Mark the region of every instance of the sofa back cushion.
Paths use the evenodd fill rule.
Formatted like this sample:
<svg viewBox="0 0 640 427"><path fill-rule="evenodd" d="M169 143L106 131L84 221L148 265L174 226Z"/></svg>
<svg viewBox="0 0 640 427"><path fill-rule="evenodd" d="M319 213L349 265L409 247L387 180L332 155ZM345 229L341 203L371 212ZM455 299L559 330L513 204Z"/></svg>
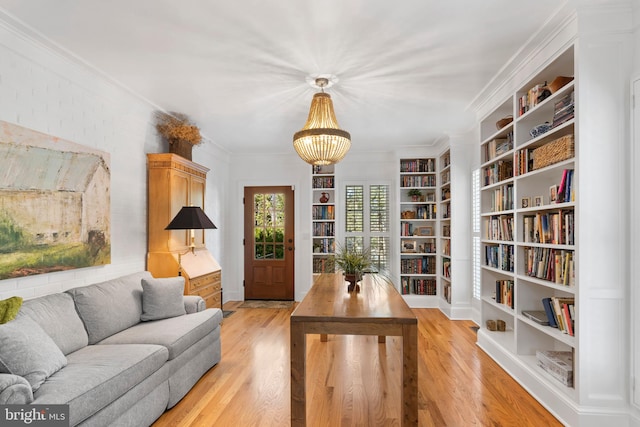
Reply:
<svg viewBox="0 0 640 427"><path fill-rule="evenodd" d="M53 340L60 349L64 355L68 354L86 346L88 343L88 336L83 323L77 313L73 299L69 294L63 293L58 293L24 301L20 311L20 315L26 315L36 322Z"/></svg>
<svg viewBox="0 0 640 427"><path fill-rule="evenodd" d="M142 289L141 280L145 278L149 279L153 276L146 271L136 273L88 286L71 289L67 291L73 298L78 312L85 326L89 339L89 344L94 344L112 335L139 323L142 312Z"/></svg>

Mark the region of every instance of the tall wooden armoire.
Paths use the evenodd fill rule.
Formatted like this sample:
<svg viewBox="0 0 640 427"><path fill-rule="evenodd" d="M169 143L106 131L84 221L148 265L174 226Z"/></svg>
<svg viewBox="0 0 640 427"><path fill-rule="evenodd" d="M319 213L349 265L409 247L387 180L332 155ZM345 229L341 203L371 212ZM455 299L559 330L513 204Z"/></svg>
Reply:
<svg viewBox="0 0 640 427"><path fill-rule="evenodd" d="M180 269L185 279L185 295L199 295L204 299L208 308L213 307L222 308L221 268L205 245L204 230L165 230L165 228L183 206L195 206L204 207L207 168L170 152L169 153L147 154L148 162L148 247L147 268L155 278L177 276ZM195 251L190 250L192 232L194 237Z"/></svg>

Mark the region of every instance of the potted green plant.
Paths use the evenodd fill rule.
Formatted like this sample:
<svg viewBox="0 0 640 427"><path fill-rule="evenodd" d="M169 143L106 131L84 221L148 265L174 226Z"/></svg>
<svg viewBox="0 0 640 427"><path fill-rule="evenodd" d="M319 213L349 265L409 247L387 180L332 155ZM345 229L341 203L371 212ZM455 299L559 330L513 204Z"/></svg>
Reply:
<svg viewBox="0 0 640 427"><path fill-rule="evenodd" d="M334 257L334 261L337 268L341 270L345 275L345 279L350 283L348 289L349 292L359 292L360 288L357 282L361 280L364 273L369 272L374 270L370 254L370 249L366 247L360 250L354 247L350 247L346 245L338 245Z"/></svg>
<svg viewBox="0 0 640 427"><path fill-rule="evenodd" d="M412 201L419 201L422 196L422 191L416 188L412 188L407 191L407 194L410 198L411 196Z"/></svg>

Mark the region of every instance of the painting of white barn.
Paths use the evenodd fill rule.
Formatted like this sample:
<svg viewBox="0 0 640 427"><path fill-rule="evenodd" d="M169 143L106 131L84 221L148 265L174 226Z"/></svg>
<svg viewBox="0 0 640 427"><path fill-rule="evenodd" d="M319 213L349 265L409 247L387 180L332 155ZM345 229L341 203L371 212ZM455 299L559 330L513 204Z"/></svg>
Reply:
<svg viewBox="0 0 640 427"><path fill-rule="evenodd" d="M0 121L0 280L10 278L110 263L110 169L108 153L93 149L9 123Z"/></svg>

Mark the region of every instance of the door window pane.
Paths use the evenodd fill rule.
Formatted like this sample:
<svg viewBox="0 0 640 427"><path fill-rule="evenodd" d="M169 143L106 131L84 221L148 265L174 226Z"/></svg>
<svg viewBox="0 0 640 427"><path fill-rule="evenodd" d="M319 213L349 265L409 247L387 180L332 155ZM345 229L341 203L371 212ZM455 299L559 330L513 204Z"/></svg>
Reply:
<svg viewBox="0 0 640 427"><path fill-rule="evenodd" d="M254 199L254 256L256 260L263 259L284 259L284 221L285 217L284 208L284 194L280 193L273 194L255 194Z"/></svg>

